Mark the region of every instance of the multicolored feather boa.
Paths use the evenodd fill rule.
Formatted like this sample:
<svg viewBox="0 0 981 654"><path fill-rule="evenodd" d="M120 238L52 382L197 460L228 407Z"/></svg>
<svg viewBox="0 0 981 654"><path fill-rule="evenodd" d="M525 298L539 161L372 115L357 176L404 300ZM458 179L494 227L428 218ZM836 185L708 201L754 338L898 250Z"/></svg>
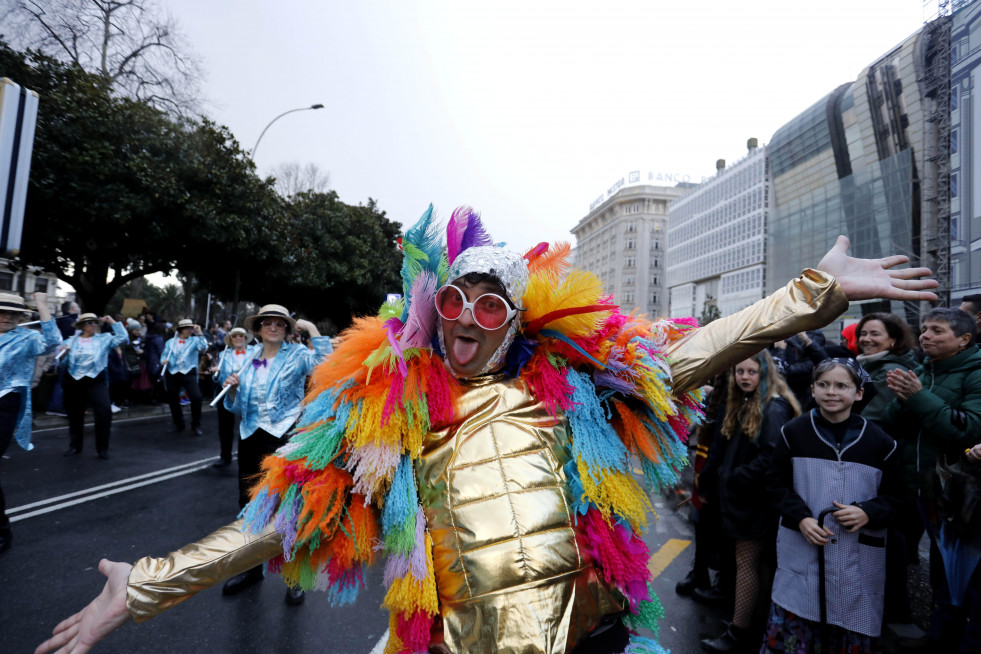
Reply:
<svg viewBox="0 0 981 654"><path fill-rule="evenodd" d="M342 336L342 344L313 374L302 417L289 442L263 462L264 476L243 513L247 530L257 534L271 520L283 538L283 554L269 564L294 587L327 590L332 604L351 603L364 583L363 571L381 549L386 557L384 606L391 612L388 653L427 652L435 618L439 613L432 549L413 468L427 432L450 421L461 389L434 348L435 314L431 311L433 290L445 281L447 258L431 208L403 239L405 302L385 304L377 317L358 319ZM528 252L530 279L524 300L526 329L513 346L507 363L554 415L569 420L573 457L565 470L578 528L606 583L623 593L631 611L626 621L633 632L644 626L655 633L663 610L650 588L649 552L642 538L652 506L648 494L677 481L679 469L687 464L686 438L689 426L701 419L700 391L676 398L670 394L670 369L664 354L667 345L697 325L692 319L654 322L620 313L592 273L567 270L568 245L540 245ZM664 652L656 640L633 635L628 652ZM452 224L451 245L458 254L460 234L482 232L473 226ZM647 489L636 480L637 461Z"/></svg>

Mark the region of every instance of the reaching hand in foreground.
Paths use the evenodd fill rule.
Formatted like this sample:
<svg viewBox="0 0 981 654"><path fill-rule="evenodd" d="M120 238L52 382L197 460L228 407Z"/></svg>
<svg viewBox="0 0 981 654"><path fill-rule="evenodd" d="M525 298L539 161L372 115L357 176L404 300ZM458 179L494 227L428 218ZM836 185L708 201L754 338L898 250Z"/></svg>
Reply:
<svg viewBox="0 0 981 654"><path fill-rule="evenodd" d="M35 650L35 654L54 652L58 654L85 654L100 640L124 624L131 618L126 605L126 591L128 579L132 566L126 563L114 562L104 559L99 562L98 570L108 579L101 593L81 611L58 624L53 631L53 637L43 643Z"/></svg>
<svg viewBox="0 0 981 654"><path fill-rule="evenodd" d="M834 276L850 301L879 298L903 301L928 301L937 300L937 295L925 289L937 288L938 284L936 280L918 278L930 275L931 271L925 267L890 270L896 266L908 262L909 258L900 254L879 259L858 259L847 255L849 240L844 236L839 236L835 245L822 259L816 269Z"/></svg>

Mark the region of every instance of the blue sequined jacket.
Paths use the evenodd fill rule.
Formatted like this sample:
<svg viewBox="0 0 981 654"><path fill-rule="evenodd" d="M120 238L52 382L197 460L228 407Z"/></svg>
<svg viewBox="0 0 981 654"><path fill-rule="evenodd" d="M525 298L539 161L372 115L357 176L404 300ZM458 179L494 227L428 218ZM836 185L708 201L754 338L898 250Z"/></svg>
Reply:
<svg viewBox="0 0 981 654"><path fill-rule="evenodd" d="M0 390L10 390L21 394L21 403L15 433L15 438L20 446L27 450L34 449L30 441L32 420L31 401L31 389L36 357L52 353L61 341L61 336L54 319L52 319L41 322L42 332L19 327L0 335Z"/></svg>
<svg viewBox="0 0 981 654"><path fill-rule="evenodd" d="M78 345L80 337L78 334L63 341L61 344L71 349L63 361L63 365L67 365L68 372L74 379L79 380L85 377L95 378L107 367L109 351L113 348L121 345L129 340L125 329L121 323L117 322L112 324L112 334L106 333L97 333L92 336L92 348L84 353Z"/></svg>
<svg viewBox="0 0 981 654"><path fill-rule="evenodd" d="M283 343L275 358L269 363L270 367L266 380L266 392L263 398L256 390L256 375L254 367L249 366L241 376L233 399L231 393L224 399L226 408L241 416L240 435L243 440L259 429L259 402L262 402L271 422L277 424L290 417L296 418L301 410L301 404L305 391L305 379L332 349L329 337L312 337L313 351L300 344ZM262 344L248 347L245 361L251 361L261 356Z"/></svg>
<svg viewBox="0 0 981 654"><path fill-rule="evenodd" d="M199 353L208 349L207 340L202 336L194 335L184 340L188 341L183 346L179 346L179 338L175 336L165 343L161 359L167 361L167 372L171 374L185 374L197 369Z"/></svg>

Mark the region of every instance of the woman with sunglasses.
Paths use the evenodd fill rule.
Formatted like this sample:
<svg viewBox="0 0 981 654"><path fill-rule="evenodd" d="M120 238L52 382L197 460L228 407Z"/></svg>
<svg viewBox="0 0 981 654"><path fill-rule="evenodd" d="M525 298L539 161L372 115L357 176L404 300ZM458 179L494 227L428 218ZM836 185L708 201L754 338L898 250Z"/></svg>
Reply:
<svg viewBox="0 0 981 654"><path fill-rule="evenodd" d="M271 304L262 307L258 313L245 321L245 327L254 333L260 344L247 348L243 360L244 372L241 367L225 378L223 385L232 387L224 401L227 409L240 417L240 441L238 450L239 508L244 507L249 502L249 490L260 470L262 459L273 452L288 440L288 434L300 413L306 378L332 349L329 338L321 336L316 326L307 320L294 320L284 306ZM236 594L264 578L261 564L230 579L222 588L225 595ZM312 349L296 343L285 343L285 337L298 329L310 334ZM303 600L303 593L300 589L287 588L286 603L299 605Z"/></svg>

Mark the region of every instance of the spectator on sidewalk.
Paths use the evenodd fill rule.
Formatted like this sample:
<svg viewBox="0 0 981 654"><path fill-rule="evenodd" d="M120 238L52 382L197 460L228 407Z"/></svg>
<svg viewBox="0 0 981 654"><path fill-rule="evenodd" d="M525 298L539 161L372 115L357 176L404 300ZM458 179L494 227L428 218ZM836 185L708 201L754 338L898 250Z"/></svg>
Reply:
<svg viewBox="0 0 981 654"><path fill-rule="evenodd" d="M876 425L851 411L869 377L854 360L841 358L824 360L815 367L812 392L817 408L785 424L769 464L769 491L781 519L777 540L778 568L773 582L772 603L761 654L813 651L821 633L822 610L826 612L828 642L821 642L821 652L846 652L850 654L876 654L883 620L883 602L886 573L886 528L899 517L902 474L896 442ZM825 594L821 594L822 571L825 577Z"/></svg>
<svg viewBox="0 0 981 654"><path fill-rule="evenodd" d="M959 534L947 528L947 523L955 517L942 509L941 500L944 493L938 468L956 463L966 451L978 443L981 432L981 351L972 344L976 331L975 318L960 309L935 308L924 316L919 340L927 359L913 371L893 370L888 373L887 384L896 397L886 408L882 420L902 436L905 477L917 499L924 526L931 541L930 566L935 605L928 632L923 639L903 643L909 649L917 647L930 652L972 653L981 651L981 574L977 565L981 552L970 552L967 541L959 548ZM952 566L957 549L961 556L969 556L955 571ZM967 579L968 583L952 587L949 581L952 574L960 580Z"/></svg>
<svg viewBox="0 0 981 654"><path fill-rule="evenodd" d="M720 637L700 641L705 651L725 653L742 651L748 646L760 642L762 634L763 599L768 598L773 572L771 563L776 531L776 514L767 498L765 480L769 465L769 457L779 440L781 427L801 412L793 393L778 372L774 362L765 350L734 366L730 380L724 416L718 438L713 442L704 476L713 475L718 489L723 534L734 541L735 561L735 589L732 622Z"/></svg>
<svg viewBox="0 0 981 654"><path fill-rule="evenodd" d="M712 483L714 475L703 475L716 434L721 427L721 419L725 413L725 403L728 392L729 376L728 371L715 376L703 390L708 389L705 402L705 419L696 429L695 439L696 449L693 466L694 476L691 499L695 526L694 549L692 568L687 577L676 585L676 593L683 596L691 595L696 601L707 605L722 606L731 601L733 586L733 567L731 548L726 545L721 530L718 491ZM711 583L710 568L719 571L716 583Z"/></svg>
<svg viewBox="0 0 981 654"><path fill-rule="evenodd" d="M95 420L96 446L98 457L104 460L109 458L108 451L111 428L111 408L106 370L110 351L128 340L124 328L108 314L101 319L110 325L113 333L99 333L99 319L94 313L83 313L73 325L81 332L61 343L67 353L62 359L62 364L67 370L64 380L65 403L69 421L70 445L64 456L80 455L83 446L85 404L90 404Z"/></svg>
<svg viewBox="0 0 981 654"><path fill-rule="evenodd" d="M917 341L904 321L892 313L875 313L864 316L857 325L856 333L860 350L857 361L870 377L870 381L866 386L864 396L855 408L856 413L876 424L895 439L890 426L881 423L885 409L895 396L886 383L889 370L911 370L919 366L913 351ZM908 563L917 559L916 547L923 533L922 522L918 520L903 520L889 527L887 546L886 593L885 615L888 622L909 623L912 618L907 589ZM914 495L904 492L897 500L903 504L902 515L918 515Z"/></svg>

